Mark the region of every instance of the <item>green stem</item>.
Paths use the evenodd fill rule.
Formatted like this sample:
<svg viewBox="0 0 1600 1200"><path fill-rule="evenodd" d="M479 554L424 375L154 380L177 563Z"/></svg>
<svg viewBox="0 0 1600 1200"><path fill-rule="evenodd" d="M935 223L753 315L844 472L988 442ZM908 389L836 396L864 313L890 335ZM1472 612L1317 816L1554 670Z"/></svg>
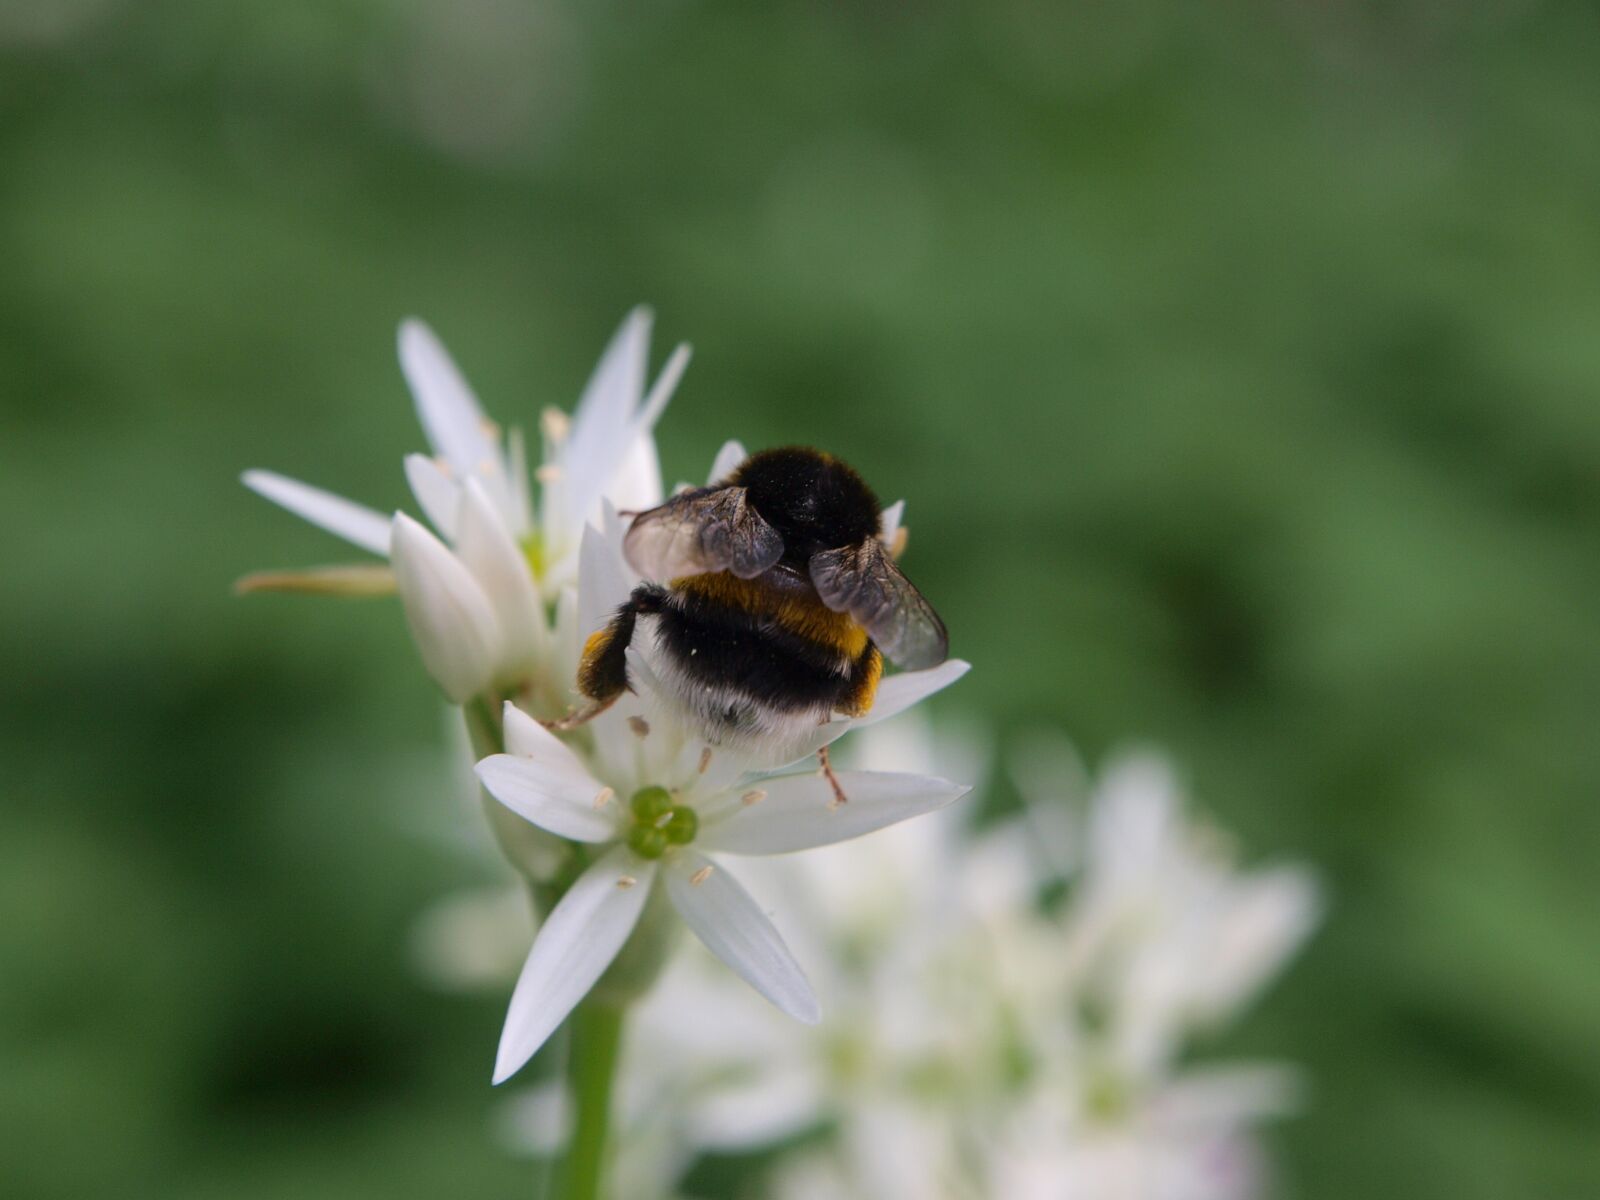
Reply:
<svg viewBox="0 0 1600 1200"><path fill-rule="evenodd" d="M570 1021L567 1072L574 1108L574 1126L571 1141L558 1178L557 1200L601 1200L602 1178L606 1156L612 1092L624 1010L591 998L579 1005Z"/></svg>

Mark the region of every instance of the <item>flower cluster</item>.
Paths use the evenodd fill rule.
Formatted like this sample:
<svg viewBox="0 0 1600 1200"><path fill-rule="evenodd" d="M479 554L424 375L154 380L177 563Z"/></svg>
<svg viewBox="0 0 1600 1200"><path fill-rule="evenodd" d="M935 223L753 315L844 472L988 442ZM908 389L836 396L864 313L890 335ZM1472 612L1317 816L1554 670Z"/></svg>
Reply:
<svg viewBox="0 0 1600 1200"><path fill-rule="evenodd" d="M646 638L628 650L631 693L580 731L560 737L542 722L571 709L580 650L640 582L622 554L623 512L652 508L664 498L652 432L689 359L680 346L646 392L649 317L642 309L629 316L605 352L571 419L551 408L541 419L545 455L530 479L521 432L500 435L431 331L413 320L400 328L400 359L433 455L409 455L404 466L413 494L433 529L401 512L387 520L368 508L280 475L254 470L243 477L250 488L364 549L386 556L423 663L449 699L465 706L501 847L532 884L543 921L514 991L493 1075L497 1083L519 1070L592 989L632 1000L659 970L673 921L651 915L671 911L726 965L786 1014L810 1023L819 1019L817 1000L784 939L720 857L781 854L846 840L949 804L968 790L939 778L885 772L845 772L848 805L834 804L832 786L815 770L795 766L849 731L893 715L960 677L967 665L956 661L884 680L870 713L820 724L798 760L775 762L709 740L661 685L655 649ZM390 577L344 568L256 578L251 587L369 593ZM727 444L712 467L716 479L745 456L736 442ZM899 536L901 505L884 522L886 539Z"/></svg>
<svg viewBox="0 0 1600 1200"><path fill-rule="evenodd" d="M808 1129L829 1132L779 1156L768 1193L782 1200L1050 1200L1081 1195L1103 1200L1257 1200L1268 1180L1254 1132L1260 1122L1293 1110L1299 1089L1295 1071L1281 1064L1188 1065L1194 1037L1234 1020L1309 934L1321 913L1316 882L1298 865L1240 871L1218 831L1191 816L1169 766L1152 753L1125 755L1108 764L1086 798L1074 760L1061 744L1047 742L1019 756L1012 772L1028 802L1022 815L980 830L956 810L790 862L763 881L765 900L801 919L785 931L824 964L830 1023L803 1036L739 1002L705 955L682 955L638 1011L629 1061L627 1176L639 1197L655 1196L699 1152L791 1145ZM855 747L868 766L935 763L952 774L981 773L982 754L956 731L934 738L915 714L872 730ZM502 920L481 909L456 927L482 931ZM560 1106L543 1092L535 1109L548 1122ZM531 1139L547 1148L553 1135L548 1123Z"/></svg>

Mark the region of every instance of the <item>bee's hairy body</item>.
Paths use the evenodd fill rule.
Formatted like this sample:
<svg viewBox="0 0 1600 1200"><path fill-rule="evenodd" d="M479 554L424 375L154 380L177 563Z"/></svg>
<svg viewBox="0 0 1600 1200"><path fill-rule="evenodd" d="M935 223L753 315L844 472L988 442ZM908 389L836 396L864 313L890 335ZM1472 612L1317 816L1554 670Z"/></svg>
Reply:
<svg viewBox="0 0 1600 1200"><path fill-rule="evenodd" d="M642 584L585 646L578 679L579 691L602 706L628 688L627 647L642 633L655 650L654 666L663 681L712 742L755 740L776 748L802 745L833 713L856 717L870 710L883 669L880 642L893 654L907 625L894 621L903 612L921 613L926 605L893 566L879 540L880 520L876 497L855 472L836 459L806 447L762 452L747 460L724 483L682 494L636 519L628 540L629 559L644 575L669 582ZM921 638L910 654L943 659L943 628L929 608L912 632Z"/></svg>
<svg viewBox="0 0 1600 1200"><path fill-rule="evenodd" d="M756 740L798 744L832 714L863 715L870 708L882 670L882 657L861 626L826 608L802 578L742 580L726 572L675 579L668 588L647 584L636 590L630 602L638 615L634 639L647 635L657 651L655 662L663 681L714 742ZM609 666L614 672L622 655L609 629L597 634L586 649L580 681L587 693L609 692L616 681L602 678Z"/></svg>

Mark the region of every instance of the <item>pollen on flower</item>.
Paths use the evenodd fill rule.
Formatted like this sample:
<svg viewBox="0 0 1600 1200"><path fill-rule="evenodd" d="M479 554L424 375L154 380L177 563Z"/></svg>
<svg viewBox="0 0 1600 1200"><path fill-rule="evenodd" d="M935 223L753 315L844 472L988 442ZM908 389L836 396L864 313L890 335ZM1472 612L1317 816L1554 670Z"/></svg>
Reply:
<svg viewBox="0 0 1600 1200"><path fill-rule="evenodd" d="M692 886L698 887L705 883L713 873L714 869L713 865L707 865L702 867L692 874L689 881Z"/></svg>
<svg viewBox="0 0 1600 1200"><path fill-rule="evenodd" d="M765 799L767 795L767 791L760 789L753 789L744 793L741 797L741 803L746 806L751 806L756 804Z"/></svg>
<svg viewBox="0 0 1600 1200"><path fill-rule="evenodd" d="M634 715L628 718L628 724L631 731L640 738L646 738L651 730L649 724L643 716Z"/></svg>
<svg viewBox="0 0 1600 1200"><path fill-rule="evenodd" d="M571 422L569 417L563 410L551 406L544 409L540 416L541 429L546 439L552 443L559 443L565 440L570 430Z"/></svg>
<svg viewBox="0 0 1600 1200"><path fill-rule="evenodd" d="M602 809L614 798L615 792L613 788L609 787L604 787L594 796L593 805L596 809Z"/></svg>
<svg viewBox="0 0 1600 1200"><path fill-rule="evenodd" d="M629 875L623 875L618 878L616 885L619 889L624 890L631 888L637 884L636 877Z"/></svg>

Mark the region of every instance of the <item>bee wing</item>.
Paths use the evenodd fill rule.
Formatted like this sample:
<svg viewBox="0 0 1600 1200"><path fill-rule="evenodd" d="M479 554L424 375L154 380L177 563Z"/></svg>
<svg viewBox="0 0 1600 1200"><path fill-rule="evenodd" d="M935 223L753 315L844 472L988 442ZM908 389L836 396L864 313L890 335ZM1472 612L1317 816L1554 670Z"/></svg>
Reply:
<svg viewBox="0 0 1600 1200"><path fill-rule="evenodd" d="M822 602L835 611L849 613L867 632L888 658L905 669L921 669L942 663L948 655L948 634L942 621L925 598L897 566L880 540L873 536L860 544L814 553L809 562L810 577Z"/></svg>
<svg viewBox="0 0 1600 1200"><path fill-rule="evenodd" d="M744 580L758 576L778 562L784 551L783 537L749 504L744 487L728 486L691 489L636 517L624 540L624 551L629 563L646 578L663 582L681 576L727 570Z"/></svg>

